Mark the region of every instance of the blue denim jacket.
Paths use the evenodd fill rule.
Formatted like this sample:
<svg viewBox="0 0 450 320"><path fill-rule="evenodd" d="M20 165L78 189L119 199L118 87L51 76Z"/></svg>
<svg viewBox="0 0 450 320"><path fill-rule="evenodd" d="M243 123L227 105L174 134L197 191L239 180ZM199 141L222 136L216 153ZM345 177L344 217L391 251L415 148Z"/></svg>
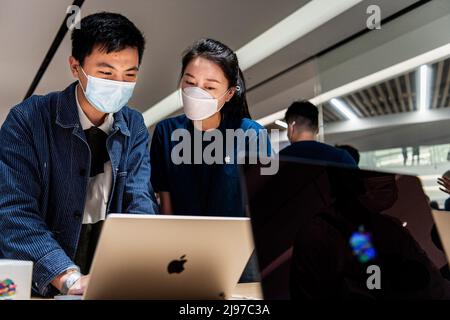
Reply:
<svg viewBox="0 0 450 320"><path fill-rule="evenodd" d="M33 275L33 291L47 296L55 292L49 284L55 277L72 265L76 251L81 227L90 169L90 152L79 119L75 97L75 82L62 92L54 92L44 96L33 96L12 108L0 131L0 258L30 260L34 262ZM113 170L113 180L111 194L107 208L107 213L125 213L156 214L158 209L150 181L149 135L141 114L125 106L121 111L114 114L113 130L107 140L107 147Z"/></svg>

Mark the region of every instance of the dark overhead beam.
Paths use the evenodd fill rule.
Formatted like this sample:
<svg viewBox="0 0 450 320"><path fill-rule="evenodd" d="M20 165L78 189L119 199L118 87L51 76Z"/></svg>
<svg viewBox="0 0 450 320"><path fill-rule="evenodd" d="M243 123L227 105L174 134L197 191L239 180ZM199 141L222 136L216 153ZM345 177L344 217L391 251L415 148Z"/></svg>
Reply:
<svg viewBox="0 0 450 320"><path fill-rule="evenodd" d="M39 83L46 71L56 52L64 38L68 30L67 24L66 22L68 18L73 14L71 13L67 13L56 35L35 76L24 98L25 100L32 95L39 84ZM81 8L85 0L74 0L72 5L77 6Z"/></svg>

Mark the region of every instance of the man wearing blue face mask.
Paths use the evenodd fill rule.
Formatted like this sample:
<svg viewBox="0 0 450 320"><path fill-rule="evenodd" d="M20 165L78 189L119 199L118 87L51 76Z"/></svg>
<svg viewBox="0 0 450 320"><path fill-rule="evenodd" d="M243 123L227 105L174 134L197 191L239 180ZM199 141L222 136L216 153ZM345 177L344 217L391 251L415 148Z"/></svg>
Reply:
<svg viewBox="0 0 450 320"><path fill-rule="evenodd" d="M45 96L33 96L12 108L0 131L0 258L31 260L34 262L33 279L33 292L46 296L60 292L64 294L82 294L89 280L88 273L103 222L108 214L114 212L145 214L156 214L158 209L150 181L149 135L141 114L126 106L133 92L145 45L144 37L134 24L122 15L103 12L88 16L81 20L81 28L72 32L72 55L69 59L70 69L77 80L63 91L51 93Z"/></svg>

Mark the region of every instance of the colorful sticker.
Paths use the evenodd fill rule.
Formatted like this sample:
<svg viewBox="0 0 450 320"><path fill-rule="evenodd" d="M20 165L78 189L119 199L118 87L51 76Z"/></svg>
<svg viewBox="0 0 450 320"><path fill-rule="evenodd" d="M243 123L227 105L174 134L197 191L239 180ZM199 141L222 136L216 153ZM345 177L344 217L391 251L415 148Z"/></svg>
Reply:
<svg viewBox="0 0 450 320"><path fill-rule="evenodd" d="M351 237L349 242L354 254L361 263L366 263L376 258L376 251L372 244L372 237L370 233L365 231L363 226L361 226L358 231L353 233Z"/></svg>
<svg viewBox="0 0 450 320"><path fill-rule="evenodd" d="M5 279L7 280L0 281L0 297L2 298L9 297L13 296L16 292L16 284L10 279Z"/></svg>

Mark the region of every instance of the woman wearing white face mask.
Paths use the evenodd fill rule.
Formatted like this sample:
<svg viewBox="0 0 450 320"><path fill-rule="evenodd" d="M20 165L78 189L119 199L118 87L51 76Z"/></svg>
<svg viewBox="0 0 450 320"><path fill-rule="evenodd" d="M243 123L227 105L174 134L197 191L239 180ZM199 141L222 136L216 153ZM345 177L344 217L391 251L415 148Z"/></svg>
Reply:
<svg viewBox="0 0 450 320"><path fill-rule="evenodd" d="M245 93L245 84L235 53L222 43L209 39L202 39L194 44L183 56L180 89L185 114L164 120L157 124L153 137L151 147L152 183L160 198L162 212L168 214L231 216L244 216L236 157L240 150L235 145L232 153L227 147L227 129L240 130L245 133L254 129L256 139L261 130L266 135L265 129L250 118ZM212 138L207 138L208 134L222 136L223 154L213 153L214 163L206 159L208 145L217 141ZM190 140L179 139L172 141L172 132L180 128L189 134ZM265 135L266 143L262 156L269 156L270 143ZM179 146L174 150L179 143L184 143L187 147L180 153ZM196 149L195 135L198 139L200 147ZM182 156L184 164L179 162L178 156ZM190 156L185 153L191 152Z"/></svg>

